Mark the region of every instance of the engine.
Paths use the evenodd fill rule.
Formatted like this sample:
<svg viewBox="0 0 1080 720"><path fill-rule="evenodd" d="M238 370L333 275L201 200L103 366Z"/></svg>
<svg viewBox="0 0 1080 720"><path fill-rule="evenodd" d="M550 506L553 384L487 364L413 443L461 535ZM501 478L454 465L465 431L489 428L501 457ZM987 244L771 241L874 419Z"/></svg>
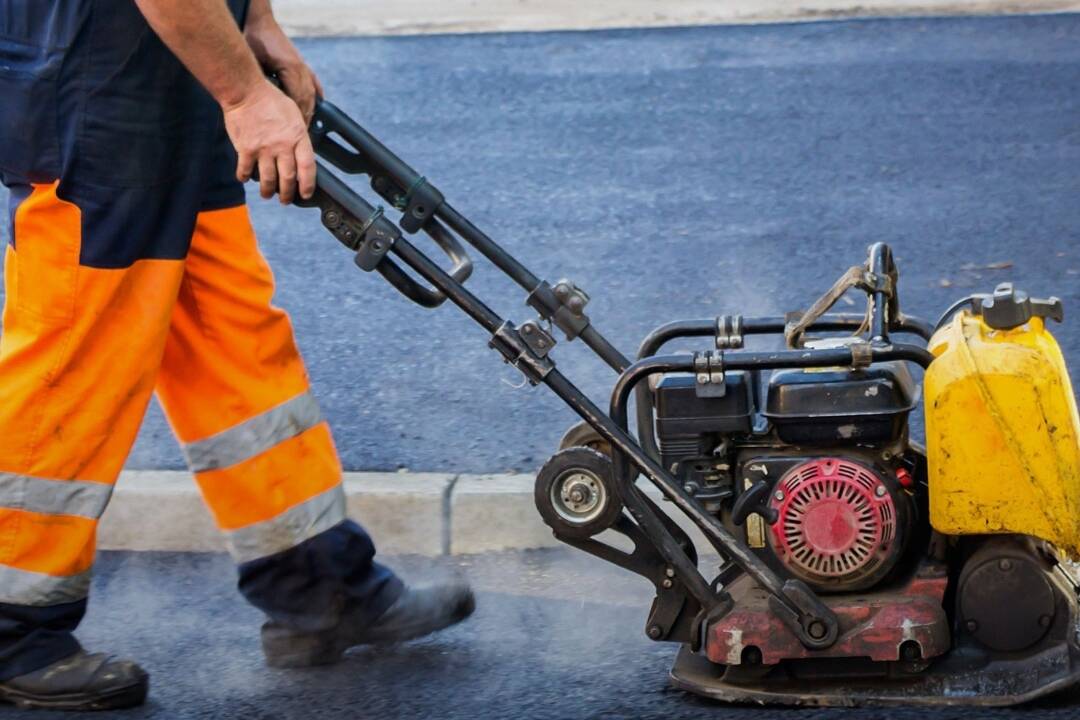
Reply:
<svg viewBox="0 0 1080 720"><path fill-rule="evenodd" d="M694 376L665 375L655 386L656 430L662 461L681 483L774 568L823 592L866 590L886 580L904 558L924 497L924 484L916 480L925 472L923 458L909 445L907 419L916 402L916 384L902 364L887 364L865 369L778 370L766 378L751 372L728 372L721 388L703 388Z"/></svg>

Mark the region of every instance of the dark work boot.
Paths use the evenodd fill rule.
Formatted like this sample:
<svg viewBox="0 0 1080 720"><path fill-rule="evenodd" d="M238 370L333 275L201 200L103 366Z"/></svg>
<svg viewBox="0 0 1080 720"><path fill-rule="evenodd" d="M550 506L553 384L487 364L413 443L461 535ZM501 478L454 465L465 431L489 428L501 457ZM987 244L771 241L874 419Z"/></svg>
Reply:
<svg viewBox="0 0 1080 720"><path fill-rule="evenodd" d="M81 650L71 656L40 669L0 683L0 699L22 708L46 708L64 710L107 710L140 706L146 699L149 684L147 673L134 663L103 654L89 654Z"/></svg>
<svg viewBox="0 0 1080 720"><path fill-rule="evenodd" d="M336 663L348 648L366 644L392 644L422 637L459 623L471 615L475 609L475 598L468 586L463 584L450 584L417 589L406 588L392 605L374 621L362 625L345 616L336 628L315 633L296 631L271 621L262 627L262 643L267 662L272 667L293 668Z"/></svg>

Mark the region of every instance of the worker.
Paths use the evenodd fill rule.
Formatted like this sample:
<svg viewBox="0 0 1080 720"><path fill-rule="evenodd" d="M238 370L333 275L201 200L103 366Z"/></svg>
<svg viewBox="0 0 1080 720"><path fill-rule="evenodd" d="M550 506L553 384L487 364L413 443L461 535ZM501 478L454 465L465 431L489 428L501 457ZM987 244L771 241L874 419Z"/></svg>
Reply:
<svg viewBox="0 0 1080 720"><path fill-rule="evenodd" d="M360 526L346 518L341 465L315 398L286 313L271 305L274 283L250 224L242 183L257 173L261 196L287 203L315 192L315 162L307 129L321 85L275 20L268 0L0 0L0 178L10 190L10 236L5 255L5 303L0 344L0 699L26 707L101 709L137 705L147 696L148 675L132 662L84 650L73 634L86 610L97 524L155 392L238 567L238 590L268 617L261 631L265 658L272 667L297 667L333 663L352 645L408 640L450 626L472 613L474 598L463 582L412 589L374 559L374 543ZM275 74L283 91L265 78Z"/></svg>

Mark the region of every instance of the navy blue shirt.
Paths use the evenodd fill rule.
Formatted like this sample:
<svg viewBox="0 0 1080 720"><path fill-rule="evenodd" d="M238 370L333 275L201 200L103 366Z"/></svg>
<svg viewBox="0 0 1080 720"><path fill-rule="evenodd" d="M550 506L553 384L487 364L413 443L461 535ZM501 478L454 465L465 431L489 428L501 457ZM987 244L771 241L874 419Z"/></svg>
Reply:
<svg viewBox="0 0 1080 720"><path fill-rule="evenodd" d="M243 204L243 188L234 178L235 158L225 133L220 107L149 27L133 0L0 0L0 180L14 189L33 183L60 181L60 196L79 205L84 214L84 264L96 267L126 267L139 258L179 259L185 256L196 211ZM249 0L228 0L235 18L241 26Z"/></svg>

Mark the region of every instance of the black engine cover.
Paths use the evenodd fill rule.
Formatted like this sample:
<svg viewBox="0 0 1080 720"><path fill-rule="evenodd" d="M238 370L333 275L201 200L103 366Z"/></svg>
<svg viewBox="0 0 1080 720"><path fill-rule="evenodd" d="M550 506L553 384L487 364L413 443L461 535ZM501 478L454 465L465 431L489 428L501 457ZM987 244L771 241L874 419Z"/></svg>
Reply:
<svg viewBox="0 0 1080 720"><path fill-rule="evenodd" d="M861 370L840 369L814 370L788 370L775 372L769 382L765 414L775 427L780 440L795 445L838 445L887 443L901 437L905 430L908 415L917 402L916 385L906 366L900 363L888 363Z"/></svg>
<svg viewBox="0 0 1080 720"><path fill-rule="evenodd" d="M750 433L753 422L755 385L751 374L744 372L728 372L725 379L725 393L721 396L700 397L693 376L677 375L664 376L656 387L656 428L664 466L669 468L675 461L709 452L718 435Z"/></svg>

